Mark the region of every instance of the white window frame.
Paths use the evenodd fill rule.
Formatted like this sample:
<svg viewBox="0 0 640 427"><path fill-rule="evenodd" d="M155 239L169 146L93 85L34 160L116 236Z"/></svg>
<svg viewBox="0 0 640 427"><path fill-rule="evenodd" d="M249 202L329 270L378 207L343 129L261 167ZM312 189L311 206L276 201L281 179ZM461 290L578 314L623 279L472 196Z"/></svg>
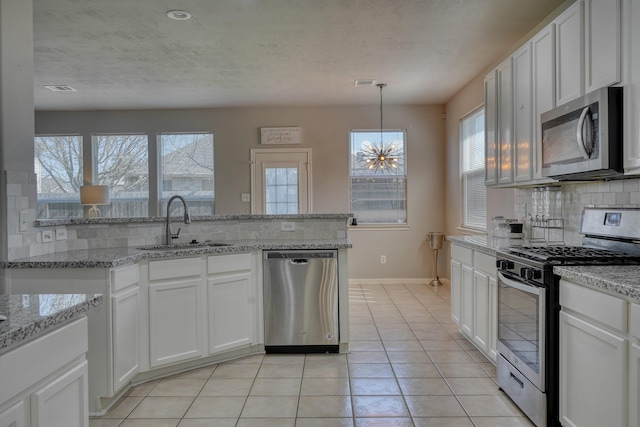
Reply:
<svg viewBox="0 0 640 427"><path fill-rule="evenodd" d="M484 151L484 135L487 129L483 129L483 134L481 139L477 141L478 145L483 150L483 154L480 160L481 168L476 168L469 171L465 171L465 141L464 126L465 120L468 120L476 116L480 113L485 114L485 107L482 105L460 119L459 132L459 137L460 161L459 166L460 174L461 204L462 208L460 221L462 230L464 229L481 232L485 232L487 228L486 223L486 217L487 213L486 206L486 199L485 174ZM471 223L468 221L469 217L469 198L467 195L466 176L473 176L480 181L485 190L485 199L484 223ZM484 124L484 120L480 121Z"/></svg>
<svg viewBox="0 0 640 427"><path fill-rule="evenodd" d="M356 216L357 226L351 225L351 230L365 230L369 229L380 230L404 230L409 228L409 204L408 197L409 191L407 158L408 160L408 138L406 129L382 129L383 133L403 133L403 138L404 174L399 176L403 177L405 181L405 195L404 199L406 219L405 222L388 222L380 223L364 222ZM349 202L349 210L351 210L352 196L352 165L353 161L351 149L352 133L373 133L380 134L380 129L352 129L349 133L349 146L348 150L349 156L348 174Z"/></svg>

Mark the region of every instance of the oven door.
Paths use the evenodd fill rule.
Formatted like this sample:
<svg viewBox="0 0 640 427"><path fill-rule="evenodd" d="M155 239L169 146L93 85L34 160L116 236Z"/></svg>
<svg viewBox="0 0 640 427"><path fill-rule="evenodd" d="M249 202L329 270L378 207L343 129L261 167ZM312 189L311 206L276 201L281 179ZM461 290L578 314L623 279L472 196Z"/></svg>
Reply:
<svg viewBox="0 0 640 427"><path fill-rule="evenodd" d="M497 348L500 354L533 383L540 391L545 392L545 330L546 288L530 285L521 278L498 272L498 331Z"/></svg>

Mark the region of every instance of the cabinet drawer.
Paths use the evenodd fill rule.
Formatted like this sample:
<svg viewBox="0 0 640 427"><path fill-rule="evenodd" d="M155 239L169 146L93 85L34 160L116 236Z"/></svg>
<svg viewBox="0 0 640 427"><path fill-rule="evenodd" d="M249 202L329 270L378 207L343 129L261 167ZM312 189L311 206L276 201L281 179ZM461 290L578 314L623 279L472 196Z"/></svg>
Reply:
<svg viewBox="0 0 640 427"><path fill-rule="evenodd" d="M226 272L246 270L251 270L251 253L240 253L242 254L221 255L208 257L207 262L208 274L214 274Z"/></svg>
<svg viewBox="0 0 640 427"><path fill-rule="evenodd" d="M474 253L474 258L473 263L474 267L485 272L486 273L496 278L496 257L476 251Z"/></svg>
<svg viewBox="0 0 640 427"><path fill-rule="evenodd" d="M631 335L639 339L640 339L640 304L630 303L630 319L629 328Z"/></svg>
<svg viewBox="0 0 640 427"><path fill-rule="evenodd" d="M619 331L627 331L627 301L590 289L562 280L560 282L560 305L564 308L569 309L593 319Z"/></svg>
<svg viewBox="0 0 640 427"><path fill-rule="evenodd" d="M463 247L455 244L451 245L451 257L461 262L466 264L471 265L473 261L473 250L468 248Z"/></svg>
<svg viewBox="0 0 640 427"><path fill-rule="evenodd" d="M153 280L172 279L170 278L197 276L201 275L201 258L195 258L171 259L170 260L154 261L149 262L149 279Z"/></svg>
<svg viewBox="0 0 640 427"><path fill-rule="evenodd" d="M111 273L111 291L115 293L139 282L139 267L137 264L112 270Z"/></svg>

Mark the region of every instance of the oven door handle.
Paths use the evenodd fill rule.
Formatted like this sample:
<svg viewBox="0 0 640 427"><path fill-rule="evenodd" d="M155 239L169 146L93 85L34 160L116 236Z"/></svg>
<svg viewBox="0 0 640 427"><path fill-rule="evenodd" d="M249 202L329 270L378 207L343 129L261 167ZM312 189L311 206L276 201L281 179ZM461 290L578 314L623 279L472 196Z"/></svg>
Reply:
<svg viewBox="0 0 640 427"><path fill-rule="evenodd" d="M503 282L507 285L511 287L515 288L524 292L536 295L540 295L541 291L540 288L530 285L523 284L523 283L506 277L502 272L498 272L499 280Z"/></svg>

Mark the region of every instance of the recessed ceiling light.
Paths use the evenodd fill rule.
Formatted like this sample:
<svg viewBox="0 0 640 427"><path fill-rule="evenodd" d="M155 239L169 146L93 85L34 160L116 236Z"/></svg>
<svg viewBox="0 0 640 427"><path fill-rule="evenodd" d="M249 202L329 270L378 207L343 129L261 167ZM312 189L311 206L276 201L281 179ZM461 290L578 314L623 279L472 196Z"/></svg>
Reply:
<svg viewBox="0 0 640 427"><path fill-rule="evenodd" d="M192 17L191 13L188 12L183 10L172 10L167 12L167 16L172 19L177 20L187 20L191 18Z"/></svg>
<svg viewBox="0 0 640 427"><path fill-rule="evenodd" d="M59 92L66 91L76 91L76 89L70 86L66 85L44 85L45 88L52 91L61 91Z"/></svg>

